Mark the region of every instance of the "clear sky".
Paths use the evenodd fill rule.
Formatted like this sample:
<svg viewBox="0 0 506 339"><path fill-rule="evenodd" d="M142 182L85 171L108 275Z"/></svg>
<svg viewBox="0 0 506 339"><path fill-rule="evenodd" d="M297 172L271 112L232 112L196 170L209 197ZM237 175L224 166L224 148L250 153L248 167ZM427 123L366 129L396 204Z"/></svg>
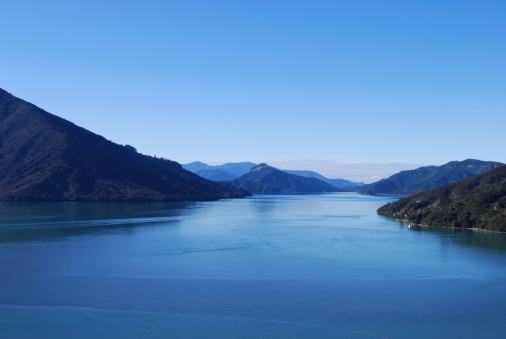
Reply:
<svg viewBox="0 0 506 339"><path fill-rule="evenodd" d="M209 163L248 161L261 162L314 159L340 163L397 163L438 164L470 158L506 162L506 1L431 0L367 1L357 0L223 1L217 0L111 1L1 0L0 8L0 87L48 111L118 143L133 145L140 152L186 163L198 160Z"/></svg>

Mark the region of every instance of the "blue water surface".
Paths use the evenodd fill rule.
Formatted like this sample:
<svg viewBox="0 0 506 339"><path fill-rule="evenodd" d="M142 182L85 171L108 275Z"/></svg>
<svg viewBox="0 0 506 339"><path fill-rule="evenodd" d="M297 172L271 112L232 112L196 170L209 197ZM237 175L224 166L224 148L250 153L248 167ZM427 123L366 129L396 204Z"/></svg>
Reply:
<svg viewBox="0 0 506 339"><path fill-rule="evenodd" d="M67 337L96 338L116 337L241 338L311 338L315 337L364 338L502 338L506 332L505 314L506 292L506 235L443 229L415 229L376 214L376 208L394 199L357 195L352 192L320 195L298 195L256 196L249 198L200 203L0 203L0 336L7 338Z"/></svg>

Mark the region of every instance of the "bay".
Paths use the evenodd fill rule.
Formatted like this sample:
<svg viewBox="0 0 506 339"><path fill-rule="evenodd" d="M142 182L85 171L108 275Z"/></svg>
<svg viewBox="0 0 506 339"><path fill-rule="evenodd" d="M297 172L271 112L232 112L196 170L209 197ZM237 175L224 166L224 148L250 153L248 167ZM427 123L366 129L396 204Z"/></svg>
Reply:
<svg viewBox="0 0 506 339"><path fill-rule="evenodd" d="M478 337L501 338L506 329L504 305L506 301L506 235L443 229L416 229L376 214L376 209L393 198L364 196L351 193L319 195L254 196L250 198L198 203L0 203L0 337L113 337L290 338L329 337L352 338L474 338Z"/></svg>

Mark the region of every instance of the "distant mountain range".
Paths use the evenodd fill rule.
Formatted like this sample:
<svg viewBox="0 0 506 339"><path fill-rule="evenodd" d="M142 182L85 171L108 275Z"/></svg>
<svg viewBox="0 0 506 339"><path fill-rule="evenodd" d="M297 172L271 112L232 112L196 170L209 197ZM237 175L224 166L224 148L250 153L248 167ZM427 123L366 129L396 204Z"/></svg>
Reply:
<svg viewBox="0 0 506 339"><path fill-rule="evenodd" d="M222 198L243 197L250 193L227 184L207 180L183 169L180 164L173 161L148 156L137 153L134 147L119 145L47 112L0 89L0 200L31 201L146 201L213 200Z"/></svg>
<svg viewBox="0 0 506 339"><path fill-rule="evenodd" d="M416 193L410 196L388 204L378 209L377 213L415 224L440 227L475 228L493 231L506 232L506 166L501 166L485 173L465 179L456 183L429 190Z"/></svg>
<svg viewBox="0 0 506 339"><path fill-rule="evenodd" d="M221 165L216 165L214 166L206 164L202 162L197 161L191 163L182 165L184 169L192 172L204 178L215 181L226 181L234 179L243 175L249 172L257 164L249 162L228 163Z"/></svg>
<svg viewBox="0 0 506 339"><path fill-rule="evenodd" d="M184 168L198 175L210 180L219 181L229 181L239 177L249 172L253 167L258 166L254 163L250 162L228 163L221 165L212 166L198 161L183 165ZM323 181L341 190L351 191L355 191L356 189L365 184L342 179L330 179L325 177L314 171L298 170L281 170L281 171L307 178L315 178Z"/></svg>
<svg viewBox="0 0 506 339"><path fill-rule="evenodd" d="M395 195L404 196L419 191L427 190L462 180L491 170L504 164L497 162L468 159L463 161L453 161L441 166L429 166L407 171L402 171L387 178L371 184L364 185L358 189L358 193L373 195Z"/></svg>
<svg viewBox="0 0 506 339"><path fill-rule="evenodd" d="M365 183L361 182L353 182L348 180L342 179L330 179L323 176L316 172L307 170L283 170L288 173L308 178L315 178L323 181L328 183L335 187L341 189L339 190L355 191Z"/></svg>
<svg viewBox="0 0 506 339"><path fill-rule="evenodd" d="M228 182L233 185L241 188L255 194L274 194L309 193L337 192L337 188L321 180L314 178L309 178L287 173L265 164L259 164L253 168L247 173L235 179Z"/></svg>

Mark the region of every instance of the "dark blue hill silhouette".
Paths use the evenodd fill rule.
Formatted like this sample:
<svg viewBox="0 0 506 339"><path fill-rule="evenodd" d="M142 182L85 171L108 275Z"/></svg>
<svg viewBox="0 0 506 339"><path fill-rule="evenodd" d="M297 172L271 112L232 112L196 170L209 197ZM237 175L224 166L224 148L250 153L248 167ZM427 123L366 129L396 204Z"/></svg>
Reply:
<svg viewBox="0 0 506 339"><path fill-rule="evenodd" d="M31 201L182 201L213 200L222 198L243 197L249 193L226 184L206 180L184 169L176 162L140 154L131 146L119 145L72 123L49 113L0 89L0 200Z"/></svg>

